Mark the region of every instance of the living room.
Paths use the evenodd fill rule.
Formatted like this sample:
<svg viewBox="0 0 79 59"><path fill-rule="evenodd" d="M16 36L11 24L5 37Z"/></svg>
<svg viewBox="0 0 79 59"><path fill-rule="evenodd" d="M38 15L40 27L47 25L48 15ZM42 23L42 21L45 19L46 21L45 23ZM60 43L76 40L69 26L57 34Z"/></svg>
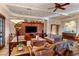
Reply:
<svg viewBox="0 0 79 59"><path fill-rule="evenodd" d="M0 32L1 36L0 37L0 47L1 51L0 55L11 56L72 56L79 55L78 45L79 39L79 16L78 18L79 12L78 3L21 3L23 4L19 3L12 3L8 4L4 3L2 4L0 4L1 8L0 6L1 19L0 22L0 26L2 26L2 29L0 29L2 32ZM3 52L4 51L6 52Z"/></svg>

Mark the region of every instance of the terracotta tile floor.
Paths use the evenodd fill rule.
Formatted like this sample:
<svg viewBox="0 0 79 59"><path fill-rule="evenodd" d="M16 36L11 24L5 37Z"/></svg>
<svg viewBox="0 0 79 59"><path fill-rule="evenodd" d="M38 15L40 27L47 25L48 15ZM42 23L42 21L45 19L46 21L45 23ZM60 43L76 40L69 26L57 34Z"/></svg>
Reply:
<svg viewBox="0 0 79 59"><path fill-rule="evenodd" d="M8 50L8 45L7 45L1 50L0 51L0 56L8 56L9 54L8 52L9 48Z"/></svg>

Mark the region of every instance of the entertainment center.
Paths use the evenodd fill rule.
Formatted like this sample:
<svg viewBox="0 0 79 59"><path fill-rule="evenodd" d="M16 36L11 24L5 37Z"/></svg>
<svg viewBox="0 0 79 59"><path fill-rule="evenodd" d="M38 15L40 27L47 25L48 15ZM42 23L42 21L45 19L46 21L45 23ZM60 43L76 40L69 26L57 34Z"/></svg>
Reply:
<svg viewBox="0 0 79 59"><path fill-rule="evenodd" d="M21 30L19 30L20 35L23 35L33 33L42 33L42 32L44 29L44 23L38 22L23 22L21 25Z"/></svg>

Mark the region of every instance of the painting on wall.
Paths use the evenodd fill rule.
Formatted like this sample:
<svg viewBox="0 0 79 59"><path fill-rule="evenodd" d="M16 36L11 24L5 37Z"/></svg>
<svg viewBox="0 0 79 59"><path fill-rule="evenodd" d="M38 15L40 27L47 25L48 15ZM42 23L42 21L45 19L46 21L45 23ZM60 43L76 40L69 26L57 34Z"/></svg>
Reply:
<svg viewBox="0 0 79 59"><path fill-rule="evenodd" d="M72 33L76 33L76 21L67 21L69 22L65 22L64 27L64 32Z"/></svg>

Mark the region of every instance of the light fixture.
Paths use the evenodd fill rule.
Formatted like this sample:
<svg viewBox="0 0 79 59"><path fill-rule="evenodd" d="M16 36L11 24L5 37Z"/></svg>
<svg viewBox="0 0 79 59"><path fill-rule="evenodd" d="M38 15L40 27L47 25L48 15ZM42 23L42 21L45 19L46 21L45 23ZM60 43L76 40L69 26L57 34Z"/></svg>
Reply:
<svg viewBox="0 0 79 59"><path fill-rule="evenodd" d="M15 23L24 22L24 20L12 20L14 19L10 20L11 22Z"/></svg>
<svg viewBox="0 0 79 59"><path fill-rule="evenodd" d="M68 16L68 14L67 13L57 12L53 12L53 14L56 14L64 16Z"/></svg>

